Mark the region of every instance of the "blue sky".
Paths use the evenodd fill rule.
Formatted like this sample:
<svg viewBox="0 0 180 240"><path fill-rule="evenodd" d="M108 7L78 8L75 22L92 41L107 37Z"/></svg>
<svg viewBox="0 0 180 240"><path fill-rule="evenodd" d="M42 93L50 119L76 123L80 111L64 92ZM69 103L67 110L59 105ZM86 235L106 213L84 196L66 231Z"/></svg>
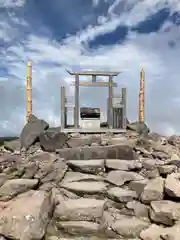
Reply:
<svg viewBox="0 0 180 240"><path fill-rule="evenodd" d="M26 96L25 87L26 65L28 60L33 60L33 111L37 116L46 120L53 126L60 125L60 86L65 84L69 97L73 96L72 78L64 69L102 70L121 71L120 75L114 79L120 86L126 86L128 95L128 118L133 121L138 119L138 101L139 79L140 69L144 68L146 76L146 120L151 129L160 133L168 135L180 132L180 69L179 65L180 47L180 0L174 0L53 0L49 1L41 0L0 0L0 106L1 110L0 119L0 135L18 134L24 125L26 112ZM81 105L87 106L101 107L104 117L106 117L106 105L107 89L93 89L81 88Z"/></svg>

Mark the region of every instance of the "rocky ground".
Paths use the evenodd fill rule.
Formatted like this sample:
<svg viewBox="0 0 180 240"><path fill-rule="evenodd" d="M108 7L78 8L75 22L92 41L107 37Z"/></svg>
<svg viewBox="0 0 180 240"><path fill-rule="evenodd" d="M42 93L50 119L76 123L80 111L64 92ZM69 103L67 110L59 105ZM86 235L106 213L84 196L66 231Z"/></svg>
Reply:
<svg viewBox="0 0 180 240"><path fill-rule="evenodd" d="M86 239L95 240L100 239L153 240L180 240L180 137L174 136L166 138L154 133L148 133L139 135L137 131L137 124L129 124L127 132L123 135L80 135L76 134L66 135L60 132L60 128L49 128L47 123L34 117L24 128L19 139L4 142L1 147L0 162L0 240L10 239L21 240L75 240Z"/></svg>

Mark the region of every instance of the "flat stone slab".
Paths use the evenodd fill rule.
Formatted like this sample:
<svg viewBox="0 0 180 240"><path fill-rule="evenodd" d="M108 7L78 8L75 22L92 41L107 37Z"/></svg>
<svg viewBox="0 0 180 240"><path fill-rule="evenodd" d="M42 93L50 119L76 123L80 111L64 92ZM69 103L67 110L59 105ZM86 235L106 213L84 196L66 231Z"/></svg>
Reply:
<svg viewBox="0 0 180 240"><path fill-rule="evenodd" d="M151 203L151 207L150 216L153 221L153 222L171 226L173 225L175 221L179 221L180 219L180 203L175 202L166 200L161 200L163 201L152 201Z"/></svg>
<svg viewBox="0 0 180 240"><path fill-rule="evenodd" d="M141 165L140 161L136 160L130 160L132 161L127 160L115 159L106 159L105 162L105 166L110 169L118 170L122 170L127 171L135 169L141 169L142 167L142 163Z"/></svg>
<svg viewBox="0 0 180 240"><path fill-rule="evenodd" d="M104 180L102 176L95 175L91 174L86 174L78 172L67 172L65 175L64 179L62 180L61 185L64 184L75 182L88 181L102 181Z"/></svg>
<svg viewBox="0 0 180 240"><path fill-rule="evenodd" d="M74 235L96 235L99 230L99 224L91 222L85 221L61 221L56 223L58 227L59 229L59 227L67 233Z"/></svg>
<svg viewBox="0 0 180 240"><path fill-rule="evenodd" d="M130 172L118 170L113 170L115 171L110 171L107 176L106 180L111 183L117 186L121 186L123 185L127 182L132 181L137 181L142 180L145 178L143 177L137 173L134 172Z"/></svg>
<svg viewBox="0 0 180 240"><path fill-rule="evenodd" d="M123 237L128 238L139 237L140 234L142 230L148 228L150 224L150 223L141 219L135 218L137 217L134 217L130 218L126 218L119 220L117 220L113 223L112 228L119 234Z"/></svg>
<svg viewBox="0 0 180 240"><path fill-rule="evenodd" d="M151 202L152 201L158 201L163 199L164 195L164 179L162 177L158 177L154 179L152 179L150 180L144 188L144 189L141 195L141 201L146 204Z"/></svg>
<svg viewBox="0 0 180 240"><path fill-rule="evenodd" d="M118 144L120 145L102 146L98 146L71 148L60 149L57 151L61 157L67 160L78 160L97 159L118 159L131 160L135 159L135 155L131 146L127 144Z"/></svg>
<svg viewBox="0 0 180 240"><path fill-rule="evenodd" d="M79 199L69 199L63 202L59 202L61 203L57 206L56 207L54 212L54 216L56 220L67 221L92 221L96 222L98 218L99 219L100 219L103 213L104 208L105 200L101 200L86 198L81 198Z"/></svg>
<svg viewBox="0 0 180 240"><path fill-rule="evenodd" d="M0 235L6 236L6 238L15 239L24 239L28 240L37 239L42 239L45 233L47 225L50 220L49 217L52 213L53 204L50 192L48 193L41 191L37 191L31 190L27 192L20 195L16 198L11 201L9 201L7 206L2 210L1 208L0 221Z"/></svg>
<svg viewBox="0 0 180 240"><path fill-rule="evenodd" d="M180 198L180 173L173 173L169 175L168 175L165 181L165 190L166 194L173 198L173 197L176 198Z"/></svg>
<svg viewBox="0 0 180 240"><path fill-rule="evenodd" d="M85 173L92 173L97 174L101 172L104 172L104 161L106 160L102 159L92 159L88 160L70 160L66 162L69 167L76 171L79 171Z"/></svg>
<svg viewBox="0 0 180 240"><path fill-rule="evenodd" d="M103 182L90 181L86 182L84 181L80 181L82 182L77 182L65 183L60 186L66 189L74 192L78 194L78 193L87 194L99 194L103 193L107 191L108 184L107 184Z"/></svg>
<svg viewBox="0 0 180 240"><path fill-rule="evenodd" d="M117 202L129 202L135 200L133 199L137 199L137 195L136 192L131 190L125 189L118 187L112 187L114 188L110 188L107 193L108 197L113 200Z"/></svg>
<svg viewBox="0 0 180 240"><path fill-rule="evenodd" d="M27 191L31 189L32 189L37 186L38 182L38 180L36 179L14 179L10 180L7 180L0 188L0 201L6 201L11 199L19 194Z"/></svg>

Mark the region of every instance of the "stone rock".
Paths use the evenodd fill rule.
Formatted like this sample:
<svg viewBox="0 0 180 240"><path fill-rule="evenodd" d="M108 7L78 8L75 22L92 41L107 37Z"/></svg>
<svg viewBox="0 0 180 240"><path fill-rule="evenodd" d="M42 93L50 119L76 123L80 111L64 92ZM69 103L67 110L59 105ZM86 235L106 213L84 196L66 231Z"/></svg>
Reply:
<svg viewBox="0 0 180 240"><path fill-rule="evenodd" d="M180 224L178 224L180 223L176 224L173 226L166 229L165 230L162 234L161 232L161 238L164 240L179 240Z"/></svg>
<svg viewBox="0 0 180 240"><path fill-rule="evenodd" d="M57 150L55 149L60 149L64 147L68 139L68 138L67 134L63 133L60 128L50 128L44 132L40 134L40 142L41 148L45 151L50 152L54 152Z"/></svg>
<svg viewBox="0 0 180 240"><path fill-rule="evenodd" d="M29 162L26 164L24 164L24 171L25 171L22 177L22 178L26 178L29 179L33 178L38 171L39 168L37 164L33 162Z"/></svg>
<svg viewBox="0 0 180 240"><path fill-rule="evenodd" d="M141 137L136 138L135 143L133 144L135 144L134 148L136 151L140 151L141 154L146 155L148 155L144 157L149 157L151 156L150 153L152 150L152 145L151 141L147 138L145 138L141 136Z"/></svg>
<svg viewBox="0 0 180 240"><path fill-rule="evenodd" d="M6 181L7 179L8 181L8 176L4 173L0 173L0 188Z"/></svg>
<svg viewBox="0 0 180 240"><path fill-rule="evenodd" d="M134 211L134 215L137 217L141 218L145 218L148 219L149 215L149 209L147 205L146 207L146 205L134 200L135 201L128 202L126 205L126 206L128 209L132 209Z"/></svg>
<svg viewBox="0 0 180 240"><path fill-rule="evenodd" d="M121 186L125 184L124 183L131 181L137 181L145 179L142 176L137 173L133 172L129 172L125 171L116 170L114 171L110 171L107 176L106 180L111 183L117 186Z"/></svg>
<svg viewBox="0 0 180 240"><path fill-rule="evenodd" d="M92 221L97 222L101 217L103 213L105 202L104 200L91 199L85 198L82 198L78 199L69 199L63 202L60 202L60 204L56 206L54 213L54 217L56 220L57 221Z"/></svg>
<svg viewBox="0 0 180 240"><path fill-rule="evenodd" d="M60 149L58 152L60 156L61 157L68 160L79 160L98 159L118 159L131 160L135 159L135 155L132 147L126 144L118 144L120 145L102 146L94 146L78 148L73 148L69 149L69 148L64 149Z"/></svg>
<svg viewBox="0 0 180 240"><path fill-rule="evenodd" d="M7 239L3 236L0 236L0 240L5 240Z"/></svg>
<svg viewBox="0 0 180 240"><path fill-rule="evenodd" d="M50 193L48 194L42 191L35 191L31 190L31 191L25 193L19 196L11 201L8 206L1 211L0 220L0 234L6 237L11 239L22 240L35 240L33 239L41 240L45 234L46 228L49 221L49 217L52 211L52 205Z"/></svg>
<svg viewBox="0 0 180 240"><path fill-rule="evenodd" d="M170 226L174 224L174 222L180 220L180 203L178 203L166 200L161 200L163 201L152 201L151 203L151 207L150 216L153 221L153 222L157 223L161 223L165 225L169 225Z"/></svg>
<svg viewBox="0 0 180 240"><path fill-rule="evenodd" d="M166 159L170 158L170 155L168 153L161 151L154 151L150 154L155 158L162 159Z"/></svg>
<svg viewBox="0 0 180 240"><path fill-rule="evenodd" d="M55 162L55 161L60 158L55 154L53 153L44 152L40 152L42 153L38 153L32 156L28 157L28 161L31 162L39 164L40 163L41 165L41 163L43 164L48 162L49 163Z"/></svg>
<svg viewBox="0 0 180 240"><path fill-rule="evenodd" d="M153 224L147 229L143 230L140 234L141 239L144 240L156 240L154 239L161 240L179 240L180 224L177 224L171 227L165 228L162 227L154 224Z"/></svg>
<svg viewBox="0 0 180 240"><path fill-rule="evenodd" d="M150 227L141 231L140 236L142 240L164 240L161 238L161 234L166 230L164 228L154 224L153 224L149 226Z"/></svg>
<svg viewBox="0 0 180 240"><path fill-rule="evenodd" d="M127 238L134 237L139 237L140 234L142 230L148 228L149 224L150 226L149 222L145 221L141 219L135 218L137 217L135 217L129 218L125 218L120 220L116 220L113 224L112 227L114 230L115 231L123 237Z"/></svg>
<svg viewBox="0 0 180 240"><path fill-rule="evenodd" d="M0 188L0 201L6 201L11 199L19 194L31 189L35 188L38 184L38 180L36 179L14 179L10 180L7 180Z"/></svg>
<svg viewBox="0 0 180 240"><path fill-rule="evenodd" d="M163 175L167 175L172 173L176 171L177 170L177 166L173 165L163 165L165 166L160 166L158 167L159 171L159 173Z"/></svg>
<svg viewBox="0 0 180 240"><path fill-rule="evenodd" d="M164 138L164 137L157 133L153 132L151 133L149 133L148 138L154 141L155 142L161 142L161 139Z"/></svg>
<svg viewBox="0 0 180 240"><path fill-rule="evenodd" d="M46 182L48 183L43 183L43 184L39 186L38 190L40 190L44 191L49 192L54 188L56 187L56 184L52 182Z"/></svg>
<svg viewBox="0 0 180 240"><path fill-rule="evenodd" d="M129 130L136 131L139 135L146 136L147 136L150 131L146 124L138 122L135 122L127 124L127 129Z"/></svg>
<svg viewBox="0 0 180 240"><path fill-rule="evenodd" d="M114 187L110 188L107 192L108 197L113 200L117 202L129 202L135 200L133 199L137 199L137 195L135 191L130 190L117 187Z"/></svg>
<svg viewBox="0 0 180 240"><path fill-rule="evenodd" d="M150 180L146 179L139 181L131 181L128 186L130 189L136 192L138 196L140 196L144 190L145 186L147 185Z"/></svg>
<svg viewBox="0 0 180 240"><path fill-rule="evenodd" d="M103 177L96 175L91 174L87 174L76 172L67 172L65 175L65 176L62 181L61 184L66 184L74 182L78 182L79 180L79 182L84 181L88 182L89 180L90 182L97 181L103 181Z"/></svg>
<svg viewBox="0 0 180 240"><path fill-rule="evenodd" d="M60 185L61 187L66 189L70 191L72 191L78 194L102 194L106 192L107 190L108 184L107 184L103 182L89 181L90 182L83 181L79 181L81 182L76 182L64 183Z"/></svg>
<svg viewBox="0 0 180 240"><path fill-rule="evenodd" d="M21 145L20 140L18 139L10 141L5 141L4 144L4 148L11 151L12 152L16 151L20 151Z"/></svg>
<svg viewBox="0 0 180 240"><path fill-rule="evenodd" d="M26 155L26 156L30 156L35 154L38 153L42 152L42 150L39 142L36 142L32 145L25 151Z"/></svg>
<svg viewBox="0 0 180 240"><path fill-rule="evenodd" d="M164 165L165 164L164 161L156 159L144 159L142 162L143 168L145 168L147 170L153 170L160 166Z"/></svg>
<svg viewBox="0 0 180 240"><path fill-rule="evenodd" d="M174 146L179 147L180 145L180 136L172 135L172 136L168 138L168 143Z"/></svg>
<svg viewBox="0 0 180 240"><path fill-rule="evenodd" d="M68 168L68 167L64 161L54 154L53 153L43 152L44 153L37 154L30 158L29 157L29 161L34 163L37 164L38 168L38 170L34 176L34 178L38 179L43 183L51 181L53 181L57 183L62 180Z"/></svg>
<svg viewBox="0 0 180 240"><path fill-rule="evenodd" d="M156 168L152 170L148 170L142 169L140 173L139 174L143 176L145 178L152 179L156 178L160 176L159 172L160 171Z"/></svg>
<svg viewBox="0 0 180 240"><path fill-rule="evenodd" d="M11 168L17 168L18 165L22 163L22 159L21 156L20 156L13 154L14 155L7 154L2 155L4 156L0 156L0 171L2 171L6 168L10 167Z"/></svg>
<svg viewBox="0 0 180 240"><path fill-rule="evenodd" d="M60 193L63 195L64 199L77 199L80 197L74 193L71 192L65 189L61 188L59 188Z"/></svg>
<svg viewBox="0 0 180 240"><path fill-rule="evenodd" d="M62 231L71 235L82 235L80 236L87 235L85 236L92 235L90 236L95 235L98 233L99 229L99 224L97 223L86 221L58 221L60 222L56 222L57 228L62 230Z"/></svg>
<svg viewBox="0 0 180 240"><path fill-rule="evenodd" d="M180 160L180 156L177 154L173 153L171 156L171 160L173 161L174 160L178 160L179 161Z"/></svg>
<svg viewBox="0 0 180 240"><path fill-rule="evenodd" d="M69 167L75 171L77 171L85 173L90 173L97 174L101 172L104 172L104 159L95 159L90 160L70 160L66 162Z"/></svg>
<svg viewBox="0 0 180 240"><path fill-rule="evenodd" d="M136 160L130 160L132 161L127 160L115 159L107 159L106 158L105 163L106 168L120 170L128 171L130 170L141 169L142 167L142 163L141 165L140 161Z"/></svg>
<svg viewBox="0 0 180 240"><path fill-rule="evenodd" d="M43 120L38 119L36 116L32 115L28 122L24 127L20 135L20 139L21 147L22 149L24 146L25 150L26 150L37 141L37 140L40 136L40 134L44 132L44 130L48 129L49 125L48 123L47 123Z"/></svg>
<svg viewBox="0 0 180 240"><path fill-rule="evenodd" d="M173 173L169 175L168 175L165 181L165 191L168 196L176 198L180 198L180 173Z"/></svg>
<svg viewBox="0 0 180 240"><path fill-rule="evenodd" d="M68 167L64 161L59 159L60 160L58 160L52 164L48 164L40 166L39 171L35 174L34 178L40 179L41 183L45 183L50 182L58 183L62 180L65 175L65 174L68 169Z"/></svg>
<svg viewBox="0 0 180 240"><path fill-rule="evenodd" d="M120 136L116 137L118 136L114 136L110 138L109 141L110 145L114 145L119 144L123 142L127 142L129 140L124 136Z"/></svg>
<svg viewBox="0 0 180 240"><path fill-rule="evenodd" d="M141 195L141 199L143 203L150 203L151 201L155 201L162 200L164 195L164 179L160 177L150 180L149 181L146 186L145 186L143 191Z"/></svg>

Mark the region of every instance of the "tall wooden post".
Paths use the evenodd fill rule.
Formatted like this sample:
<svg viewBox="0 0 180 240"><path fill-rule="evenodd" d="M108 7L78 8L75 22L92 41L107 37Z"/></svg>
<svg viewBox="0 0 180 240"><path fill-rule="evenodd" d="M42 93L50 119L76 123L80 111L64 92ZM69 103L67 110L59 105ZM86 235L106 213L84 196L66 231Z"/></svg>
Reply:
<svg viewBox="0 0 180 240"><path fill-rule="evenodd" d="M123 117L122 121L123 129L126 129L127 122L126 111L126 98L127 100L126 95L126 88L122 88L122 102L123 106L122 111L122 119Z"/></svg>
<svg viewBox="0 0 180 240"><path fill-rule="evenodd" d="M112 120L113 116L113 112L112 109L113 111L112 107L113 109L113 104L112 100L113 96L113 88L112 84L113 86L112 76L109 76L109 92L108 96L109 94L108 98L109 102L108 103L108 125L111 130L113 127L113 118Z"/></svg>
<svg viewBox="0 0 180 240"><path fill-rule="evenodd" d="M75 100L74 115L74 122L75 128L79 128L79 75L76 74L75 77Z"/></svg>
<svg viewBox="0 0 180 240"><path fill-rule="evenodd" d="M26 84L26 121L28 122L29 119L32 114L32 62L30 61L28 61L27 65L27 69Z"/></svg>
<svg viewBox="0 0 180 240"><path fill-rule="evenodd" d="M143 68L140 73L140 84L139 99L139 121L140 123L144 123L145 107L145 103L144 99L145 95L145 74Z"/></svg>

